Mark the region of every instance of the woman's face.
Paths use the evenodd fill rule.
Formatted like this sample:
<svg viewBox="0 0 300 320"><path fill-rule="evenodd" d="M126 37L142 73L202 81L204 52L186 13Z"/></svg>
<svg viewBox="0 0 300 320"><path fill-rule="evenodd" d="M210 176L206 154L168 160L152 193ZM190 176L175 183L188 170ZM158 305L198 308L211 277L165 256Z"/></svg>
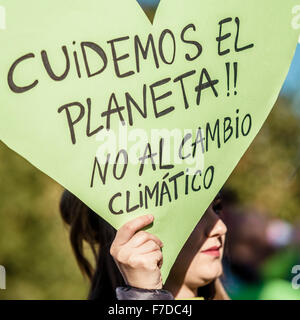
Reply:
<svg viewBox="0 0 300 320"><path fill-rule="evenodd" d="M223 254L225 238L227 229L220 217L221 212L220 199L213 202L207 210L193 231L180 253L171 271L172 279L181 279L182 282L192 288L197 288L206 285L218 277L222 274L222 264L221 262Z"/></svg>

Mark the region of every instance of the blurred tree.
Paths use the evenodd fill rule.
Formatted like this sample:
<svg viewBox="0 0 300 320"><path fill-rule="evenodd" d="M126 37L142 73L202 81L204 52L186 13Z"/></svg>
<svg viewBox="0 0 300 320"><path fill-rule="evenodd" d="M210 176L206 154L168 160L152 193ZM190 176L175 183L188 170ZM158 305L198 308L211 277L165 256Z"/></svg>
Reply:
<svg viewBox="0 0 300 320"><path fill-rule="evenodd" d="M5 266L7 274L7 290L0 292L0 299L81 299L87 296L87 282L83 280L74 260L68 238L68 232L64 226L58 212L59 198L62 190L60 186L1 143L0 149L0 265Z"/></svg>

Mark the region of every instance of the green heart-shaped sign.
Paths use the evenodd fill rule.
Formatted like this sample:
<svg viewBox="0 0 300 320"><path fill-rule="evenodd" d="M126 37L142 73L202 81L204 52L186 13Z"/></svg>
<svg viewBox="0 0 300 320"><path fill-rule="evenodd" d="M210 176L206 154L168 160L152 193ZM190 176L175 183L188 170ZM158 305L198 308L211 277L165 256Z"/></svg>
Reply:
<svg viewBox="0 0 300 320"><path fill-rule="evenodd" d="M136 0L43 0L6 0L0 9L5 17L0 34L0 138L6 144L73 193L116 228L139 215L150 213L156 217L151 231L164 242L164 263L162 271L164 281L171 267L187 238L258 132L273 106L289 68L297 41L298 34L292 27L294 0L209 0L161 0L153 25L149 22Z"/></svg>

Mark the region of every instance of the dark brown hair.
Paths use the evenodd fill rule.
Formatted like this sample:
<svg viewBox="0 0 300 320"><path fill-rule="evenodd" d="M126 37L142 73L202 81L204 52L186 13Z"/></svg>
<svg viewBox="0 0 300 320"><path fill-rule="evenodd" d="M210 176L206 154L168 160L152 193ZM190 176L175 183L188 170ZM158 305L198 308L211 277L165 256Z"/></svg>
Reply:
<svg viewBox="0 0 300 320"><path fill-rule="evenodd" d="M110 254L110 247L116 234L116 230L108 223L88 207L70 192L65 190L61 198L60 205L61 215L65 223L70 226L70 242L79 267L84 275L87 276L91 283L89 295L89 299L95 300L99 299L116 300L115 291L116 287L125 285L123 278ZM93 267L84 254L84 242L87 242L94 256L96 267Z"/></svg>

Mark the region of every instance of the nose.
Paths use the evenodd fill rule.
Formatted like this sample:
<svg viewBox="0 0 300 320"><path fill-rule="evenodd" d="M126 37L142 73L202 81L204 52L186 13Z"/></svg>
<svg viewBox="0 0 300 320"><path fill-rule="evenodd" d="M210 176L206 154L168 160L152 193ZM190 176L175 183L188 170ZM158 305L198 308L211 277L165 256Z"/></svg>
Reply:
<svg viewBox="0 0 300 320"><path fill-rule="evenodd" d="M227 231L227 228L223 221L218 217L216 215L216 219L215 219L213 224L209 229L207 233L207 237L219 237L225 235Z"/></svg>

